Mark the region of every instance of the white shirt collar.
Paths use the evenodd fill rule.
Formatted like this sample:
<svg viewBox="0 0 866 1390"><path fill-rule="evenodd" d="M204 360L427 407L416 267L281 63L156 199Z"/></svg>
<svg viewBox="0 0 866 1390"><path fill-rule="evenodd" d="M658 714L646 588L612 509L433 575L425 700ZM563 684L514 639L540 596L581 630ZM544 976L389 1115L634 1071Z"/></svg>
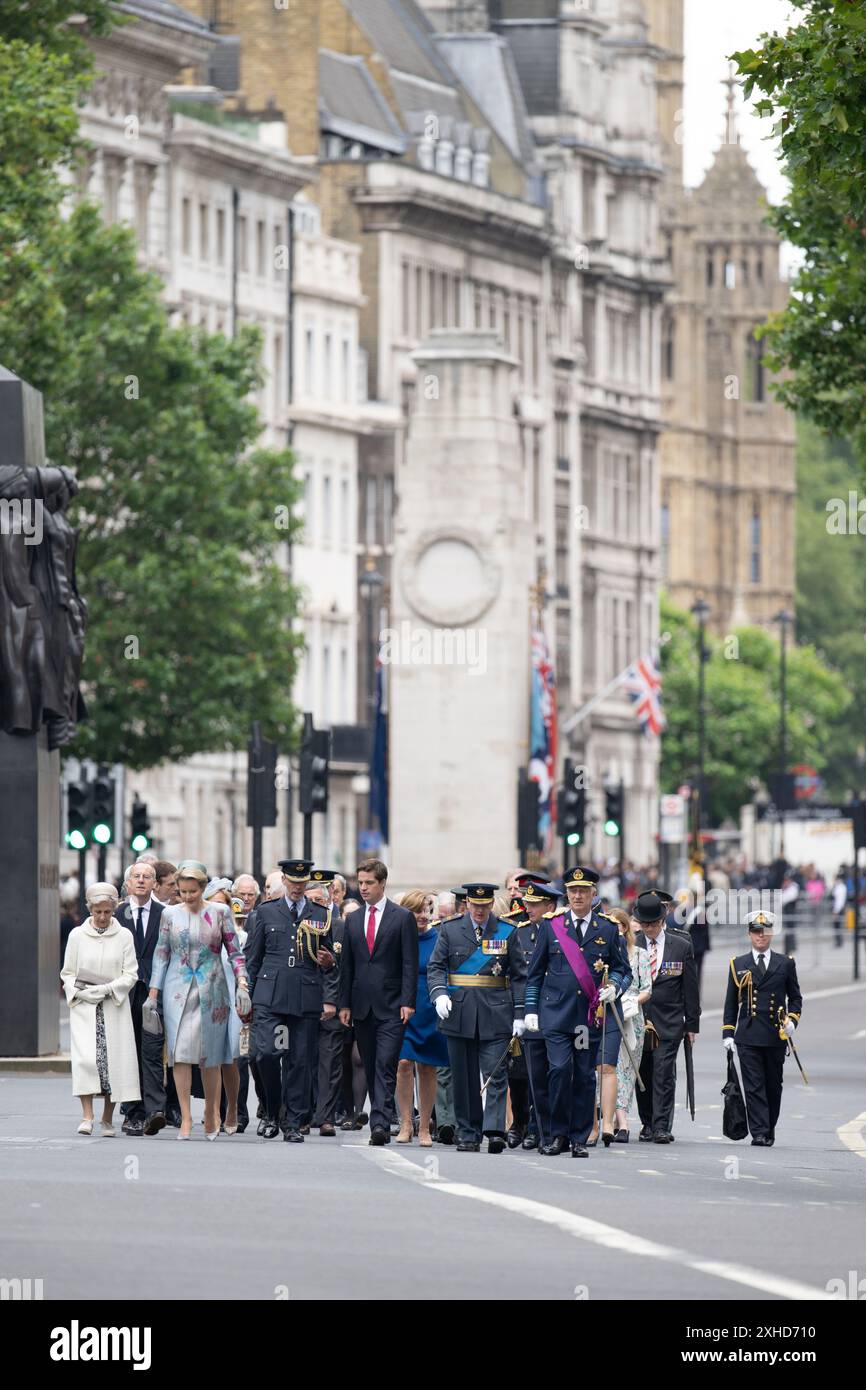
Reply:
<svg viewBox="0 0 866 1390"><path fill-rule="evenodd" d="M753 959L757 967L760 955L764 955L764 962L765 968L768 968L771 954L771 948L769 947L762 952L753 947L752 950Z"/></svg>

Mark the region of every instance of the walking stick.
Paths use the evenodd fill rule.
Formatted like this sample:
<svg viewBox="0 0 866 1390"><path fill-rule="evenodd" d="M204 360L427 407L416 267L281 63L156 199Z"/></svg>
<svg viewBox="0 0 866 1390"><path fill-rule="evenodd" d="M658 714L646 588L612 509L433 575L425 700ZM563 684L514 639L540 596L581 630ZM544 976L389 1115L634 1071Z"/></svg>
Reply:
<svg viewBox="0 0 866 1390"><path fill-rule="evenodd" d="M636 1078L636 1083L640 1088L644 1092L646 1088L640 1076L639 1067L627 1039L624 1027L624 1020L618 1012L615 1001L612 1001L610 1006L612 1010L615 1021L619 1027L623 1046L624 1046L632 1068Z"/></svg>

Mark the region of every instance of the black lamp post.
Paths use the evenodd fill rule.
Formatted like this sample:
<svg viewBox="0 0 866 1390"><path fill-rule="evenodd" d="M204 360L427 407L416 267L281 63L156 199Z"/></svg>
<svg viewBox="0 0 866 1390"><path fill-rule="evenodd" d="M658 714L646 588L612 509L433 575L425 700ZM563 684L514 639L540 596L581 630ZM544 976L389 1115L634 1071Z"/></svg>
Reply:
<svg viewBox="0 0 866 1390"><path fill-rule="evenodd" d="M699 598L692 606L690 611L697 620L699 627L699 684L698 707L698 751L699 761L697 839L700 853L700 831L704 823L705 775L705 667L708 655L705 638L706 621L710 611L710 607L703 598Z"/></svg>
<svg viewBox="0 0 866 1390"><path fill-rule="evenodd" d="M781 804L778 809L780 833L779 858L784 858L785 848L785 813L787 806L787 759L786 738L787 734L786 663L787 631L789 626L795 621L793 615L783 609L776 614L773 621L779 623L781 631L780 654L780 734L779 757L779 783Z"/></svg>

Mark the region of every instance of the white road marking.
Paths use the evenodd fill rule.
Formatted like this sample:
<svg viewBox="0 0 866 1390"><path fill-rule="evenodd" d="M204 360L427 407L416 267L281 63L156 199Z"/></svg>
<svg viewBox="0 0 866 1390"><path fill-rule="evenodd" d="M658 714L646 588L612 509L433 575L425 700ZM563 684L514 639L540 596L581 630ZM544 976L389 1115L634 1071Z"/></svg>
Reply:
<svg viewBox="0 0 866 1390"><path fill-rule="evenodd" d="M645 1175L661 1176L665 1175L660 1170L640 1169L638 1172Z"/></svg>
<svg viewBox="0 0 866 1390"><path fill-rule="evenodd" d="M866 1158L866 1110L853 1119L836 1130L837 1136L847 1148L861 1157Z"/></svg>
<svg viewBox="0 0 866 1390"><path fill-rule="evenodd" d="M395 1175L410 1180L431 1191L475 1201L503 1209L558 1229L573 1238L630 1255L657 1259L783 1298L800 1301L828 1301L832 1298L829 1292L780 1275L725 1261L706 1260L686 1250L643 1238L630 1231L617 1228L545 1203L461 1182L455 1182L432 1176L435 1168L429 1170L399 1155L359 1146L357 1153Z"/></svg>
<svg viewBox="0 0 866 1390"><path fill-rule="evenodd" d="M866 1029L861 1029L853 1035L852 1034L849 1040L858 1040L866 1038Z"/></svg>

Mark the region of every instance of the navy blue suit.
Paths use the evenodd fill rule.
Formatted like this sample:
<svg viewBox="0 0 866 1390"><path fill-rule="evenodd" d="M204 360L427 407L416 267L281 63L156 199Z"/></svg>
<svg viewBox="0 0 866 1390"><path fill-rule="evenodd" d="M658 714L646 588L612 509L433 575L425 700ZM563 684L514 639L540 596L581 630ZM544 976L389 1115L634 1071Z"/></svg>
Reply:
<svg viewBox="0 0 866 1390"><path fill-rule="evenodd" d="M588 1015L588 1001L554 933L550 917L543 918L528 973L524 998L525 1014L538 1014L547 1049L552 1138L567 1137L571 1144L584 1144L592 1129L595 1107L595 1069L601 1034ZM608 983L616 987L618 996L630 986L632 978L626 947L616 922L593 908L582 941L570 909L556 917L565 925L569 938L580 946L592 978L601 984L605 964L608 968Z"/></svg>

